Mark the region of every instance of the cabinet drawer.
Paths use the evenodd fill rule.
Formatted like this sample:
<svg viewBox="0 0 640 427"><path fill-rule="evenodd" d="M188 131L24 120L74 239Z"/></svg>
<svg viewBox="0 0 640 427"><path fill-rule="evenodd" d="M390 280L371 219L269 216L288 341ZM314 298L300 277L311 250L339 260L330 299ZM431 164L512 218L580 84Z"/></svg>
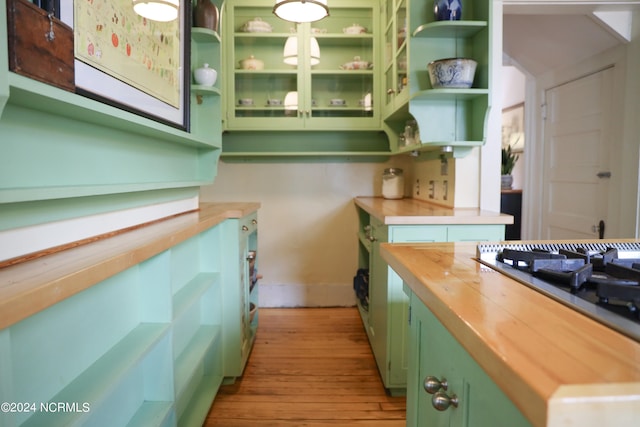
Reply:
<svg viewBox="0 0 640 427"><path fill-rule="evenodd" d="M453 225L448 227L448 232L447 241L452 242L475 241L497 241L504 240L505 226L503 225Z"/></svg>
<svg viewBox="0 0 640 427"><path fill-rule="evenodd" d="M394 243L413 242L442 242L447 241L447 228L440 226L400 226L396 227L390 227L390 232L389 241Z"/></svg>

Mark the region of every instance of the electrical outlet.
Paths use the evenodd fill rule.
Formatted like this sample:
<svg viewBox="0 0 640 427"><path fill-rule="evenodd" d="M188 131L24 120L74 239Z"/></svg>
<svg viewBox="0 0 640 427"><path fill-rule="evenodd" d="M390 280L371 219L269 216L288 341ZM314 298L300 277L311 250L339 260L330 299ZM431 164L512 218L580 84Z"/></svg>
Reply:
<svg viewBox="0 0 640 427"><path fill-rule="evenodd" d="M441 176L447 176L448 174L448 161L445 155L441 155L440 158L440 163L441 161L440 168L440 172Z"/></svg>
<svg viewBox="0 0 640 427"><path fill-rule="evenodd" d="M430 180L429 183L428 191L428 195L429 199L434 199L435 197L435 182L434 180Z"/></svg>

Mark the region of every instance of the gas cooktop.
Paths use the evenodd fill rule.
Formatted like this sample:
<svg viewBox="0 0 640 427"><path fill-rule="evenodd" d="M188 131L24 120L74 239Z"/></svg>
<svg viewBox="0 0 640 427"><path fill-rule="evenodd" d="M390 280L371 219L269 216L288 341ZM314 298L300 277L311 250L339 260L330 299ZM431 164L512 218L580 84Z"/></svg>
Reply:
<svg viewBox="0 0 640 427"><path fill-rule="evenodd" d="M530 244L480 244L477 248L477 257L481 263L526 285L607 326L640 342L640 242L627 242L609 243L591 242L573 243L541 242Z"/></svg>

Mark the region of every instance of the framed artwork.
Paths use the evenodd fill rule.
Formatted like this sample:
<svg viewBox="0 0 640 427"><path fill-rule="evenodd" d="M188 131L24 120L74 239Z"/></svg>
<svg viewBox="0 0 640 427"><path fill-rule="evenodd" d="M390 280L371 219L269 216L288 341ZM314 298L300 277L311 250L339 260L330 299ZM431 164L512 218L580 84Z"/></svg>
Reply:
<svg viewBox="0 0 640 427"><path fill-rule="evenodd" d="M189 132L190 66L190 1L181 1L177 20L166 22L151 21L134 13L132 0L61 0L61 20L74 28L75 80L77 93Z"/></svg>
<svg viewBox="0 0 640 427"><path fill-rule="evenodd" d="M505 148L510 145L513 152L522 152L524 149L525 140L524 127L524 102L504 109L502 111L502 148Z"/></svg>

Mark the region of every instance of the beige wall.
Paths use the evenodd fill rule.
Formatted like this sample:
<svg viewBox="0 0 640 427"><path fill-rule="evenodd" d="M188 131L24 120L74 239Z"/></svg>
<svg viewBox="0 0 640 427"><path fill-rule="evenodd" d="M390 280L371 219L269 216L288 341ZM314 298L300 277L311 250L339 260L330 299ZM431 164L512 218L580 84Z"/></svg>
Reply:
<svg viewBox="0 0 640 427"><path fill-rule="evenodd" d="M403 155L382 163L230 163L220 162L215 184L201 188L201 201L256 201L263 204L258 214L259 224L258 262L260 274L264 276L260 283L260 306L329 306L354 304L352 280L358 266L357 217L353 197L380 195L382 171L387 167L402 167L407 173L406 194L411 194L411 160Z"/></svg>
<svg viewBox="0 0 640 427"><path fill-rule="evenodd" d="M215 183L201 188L201 201L210 202L239 201L255 201L263 204L257 216L259 221L258 265L263 278L260 282L260 306L334 306L353 305L355 301L352 289L352 280L358 266L358 242L356 236L358 220L353 198L359 196L381 196L383 169L390 167L401 167L405 172L405 194L429 201L427 192L429 181L434 181L436 186L436 199L430 201L449 206L478 207L478 157L475 151L468 158L455 160L450 157L447 161L447 170L444 176L440 159L424 160L425 153L417 159L407 156L394 156L388 162L374 163L227 163L221 160ZM461 188L456 188L456 175L463 176ZM445 180L448 185L448 200L443 200ZM416 194L416 182L420 179L420 194ZM463 168L455 168L459 164L464 164Z"/></svg>

